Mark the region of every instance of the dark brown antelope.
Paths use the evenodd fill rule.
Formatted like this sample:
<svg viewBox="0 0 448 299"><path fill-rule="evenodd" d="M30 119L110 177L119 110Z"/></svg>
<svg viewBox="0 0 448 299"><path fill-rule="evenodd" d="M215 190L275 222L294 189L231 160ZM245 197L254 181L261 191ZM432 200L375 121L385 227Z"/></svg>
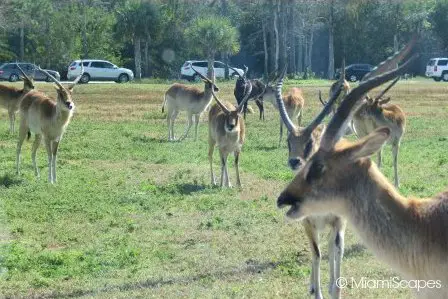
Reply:
<svg viewBox="0 0 448 299"><path fill-rule="evenodd" d="M33 79L29 78L21 68L18 64L16 64L23 76L21 78L24 84L22 89L17 88L3 85L0 85L0 106L4 108L8 111L9 120L10 124L10 133L13 134L15 130L15 115L19 109L19 105L21 100L27 93L35 88Z"/></svg>
<svg viewBox="0 0 448 299"><path fill-rule="evenodd" d="M50 183L56 183L56 161L59 144L66 129L74 113L75 106L72 100L72 91L80 79L83 73L83 67L81 62L81 73L72 84L66 88L56 79L50 74L44 70L40 69L43 72L56 83L57 99L55 100L43 93L35 91L32 91L26 94L20 103L20 112L21 118L17 148L16 170L18 175L20 173L21 147L27 135L31 133L35 134L35 139L32 148L32 161L36 176L39 176L36 160L36 152L43 138L48 156L48 163L49 173L48 178Z"/></svg>
<svg viewBox="0 0 448 299"><path fill-rule="evenodd" d="M423 298L448 298L448 261L446 257L448 250L448 191L432 198L418 199L414 198L410 199L403 197L385 177L369 157L381 148L390 137L390 129L386 127L379 128L357 142L339 141L351 115L368 91L402 74L413 60L412 58L398 68L376 76L371 76L348 94L331 120L322 137L319 149L309 158L293 180L280 195L277 201L278 207L290 207L286 214L290 218L302 219L311 215L319 215L331 212L348 219L354 229L372 251L406 279L438 282L440 287L424 288L417 291L417 295Z"/></svg>
<svg viewBox="0 0 448 299"><path fill-rule="evenodd" d="M340 270L344 247L344 238L346 225L346 221L342 218L330 213L324 215L312 216L304 218L302 223L309 241L312 254L312 269L310 277L310 293L317 298L322 298L322 294L320 280L320 264L321 260L320 241L320 234L326 226L331 226L331 233L329 241L329 269L330 275L329 292L333 298L339 298L340 292L335 283L337 278L340 277ZM288 163L290 167L293 171L297 171L313 153L317 151L324 128L321 124L326 115L330 113L332 106L339 97L343 85L343 81L339 80L333 93L330 93L330 98L324 108L310 124L306 127L296 126L287 112L287 107L281 94L281 90L283 83L284 72L283 72L277 85L276 90L276 102L281 118L289 132L287 141L289 154Z"/></svg>
<svg viewBox="0 0 448 299"><path fill-rule="evenodd" d="M188 124L187 125L184 133L179 140L186 138L193 123L193 117L195 124L195 139L197 141L198 127L200 116L207 108L210 104L213 98L212 95L212 90L218 91L219 89L212 81L201 74L192 67L192 68L201 78L205 85L203 91L194 86L190 86L183 84L175 83L166 91L162 108L163 113L166 105L167 111L168 141L175 141L174 130L174 123L177 116L180 111L187 111Z"/></svg>
<svg viewBox="0 0 448 299"><path fill-rule="evenodd" d="M211 176L211 181L212 185L217 184L213 170L213 156L215 145L219 149L221 165L221 179L220 186L231 187L227 166L227 158L230 153L234 153L235 161L236 178L237 186L241 188L241 184L239 170L239 160L240 154L245 138L245 125L243 117L241 116L245 104L250 96L252 87L249 84L242 102L236 107L229 103L222 103L218 98L214 92L212 92L217 104L213 105L209 113L209 157Z"/></svg>

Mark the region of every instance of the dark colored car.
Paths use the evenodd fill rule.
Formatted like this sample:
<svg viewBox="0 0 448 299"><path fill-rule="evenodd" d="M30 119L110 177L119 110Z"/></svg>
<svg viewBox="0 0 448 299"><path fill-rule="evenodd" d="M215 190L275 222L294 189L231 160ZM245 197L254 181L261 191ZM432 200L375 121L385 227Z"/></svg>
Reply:
<svg viewBox="0 0 448 299"><path fill-rule="evenodd" d="M345 74L345 79L352 82L355 82L360 80L375 67L369 64L351 64L345 68L346 76ZM338 79L340 74L340 70L338 70L336 74L336 79Z"/></svg>
<svg viewBox="0 0 448 299"><path fill-rule="evenodd" d="M37 81L42 81L53 82L46 74L39 70L39 69L35 64L29 63L17 63L13 63L3 63L0 67L0 80L7 80L11 82L15 82L20 79L21 73L17 65L17 64L21 65L20 66L27 76ZM51 70L45 70L53 76L58 80L60 80L60 75L57 71Z"/></svg>

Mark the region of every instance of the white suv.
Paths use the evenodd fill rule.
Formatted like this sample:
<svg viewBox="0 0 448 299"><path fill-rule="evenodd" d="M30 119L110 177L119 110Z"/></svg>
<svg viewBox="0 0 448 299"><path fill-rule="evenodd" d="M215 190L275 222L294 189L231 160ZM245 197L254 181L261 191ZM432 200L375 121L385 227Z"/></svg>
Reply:
<svg viewBox="0 0 448 299"><path fill-rule="evenodd" d="M181 78L186 79L191 81L195 81L199 79L199 76L195 73L191 67L192 66L200 73L205 76L207 76L208 65L208 61L199 61L194 60L190 61L186 61L181 68ZM225 64L219 61L215 61L214 66L215 78L225 78ZM233 77L238 75L231 69L229 69L229 77ZM243 70L238 68L233 68L242 76L244 72Z"/></svg>
<svg viewBox="0 0 448 299"><path fill-rule="evenodd" d="M436 81L438 81L442 80L446 82L448 82L448 58L431 58L426 67L426 76L432 78Z"/></svg>
<svg viewBox="0 0 448 299"><path fill-rule="evenodd" d="M134 79L133 71L125 68L120 68L110 62L102 60L93 60L87 59L83 60L84 72L80 80L81 83L87 83L91 80L114 81L118 83L125 83L129 81ZM80 74L81 70L80 64L81 60L74 60L69 66L67 76L69 80L74 80Z"/></svg>

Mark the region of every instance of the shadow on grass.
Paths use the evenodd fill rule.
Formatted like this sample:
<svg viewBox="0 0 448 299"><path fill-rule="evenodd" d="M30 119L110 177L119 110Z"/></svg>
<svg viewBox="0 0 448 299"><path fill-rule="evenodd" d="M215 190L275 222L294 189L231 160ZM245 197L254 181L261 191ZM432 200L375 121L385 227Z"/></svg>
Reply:
<svg viewBox="0 0 448 299"><path fill-rule="evenodd" d="M265 146L261 145L259 146L255 146L254 149L264 151L274 151L279 149L282 147L274 146Z"/></svg>
<svg viewBox="0 0 448 299"><path fill-rule="evenodd" d="M199 274L185 277L167 278L151 279L134 283L129 283L121 285L115 285L96 290L79 290L68 293L55 293L42 297L45 298L73 298L83 296L97 295L100 293L130 291L144 289L156 289L168 285L185 284L187 285L194 282L204 280L214 280L225 279L242 274L258 274L268 270L272 270L278 267L280 263L268 262L257 262L252 260L248 260L245 265L235 269L212 272Z"/></svg>
<svg viewBox="0 0 448 299"><path fill-rule="evenodd" d="M14 177L9 174L5 174L4 176L0 177L0 187L2 186L8 188L12 187L13 186L20 185L22 182L22 180Z"/></svg>
<svg viewBox="0 0 448 299"><path fill-rule="evenodd" d="M159 187L159 190L164 193L178 194L185 195L191 195L191 194L205 190L208 186L201 184L183 183L179 183L181 184L170 184L162 186Z"/></svg>
<svg viewBox="0 0 448 299"><path fill-rule="evenodd" d="M345 249L344 253L344 257L354 257L363 255L366 251L366 247L364 245L357 243L355 244L354 244L348 248Z"/></svg>
<svg viewBox="0 0 448 299"><path fill-rule="evenodd" d="M151 137L143 136L134 136L133 138L132 136L132 141L136 143L168 143L171 141L169 141L165 138L160 137L160 138Z"/></svg>

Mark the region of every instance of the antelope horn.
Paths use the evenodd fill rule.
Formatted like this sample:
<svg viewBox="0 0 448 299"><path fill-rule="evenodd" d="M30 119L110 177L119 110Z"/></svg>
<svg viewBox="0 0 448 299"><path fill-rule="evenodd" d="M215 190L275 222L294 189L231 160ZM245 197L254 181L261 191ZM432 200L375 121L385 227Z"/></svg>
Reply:
<svg viewBox="0 0 448 299"><path fill-rule="evenodd" d="M323 120L331 111L332 107L338 98L343 88L344 79L345 78L341 75L337 83L338 83L336 91L331 94L329 99L325 102L324 106L324 107L321 111L310 124L306 127L304 131L308 134L311 135L314 130ZM324 101L321 100L322 104ZM344 68L344 64L343 62L343 66Z"/></svg>
<svg viewBox="0 0 448 299"><path fill-rule="evenodd" d="M208 78L204 76L200 73L192 66L191 67L195 73L196 73L203 79L212 84L214 83Z"/></svg>
<svg viewBox="0 0 448 299"><path fill-rule="evenodd" d="M31 81L31 80L25 73L18 63L16 63L16 65L26 80Z"/></svg>
<svg viewBox="0 0 448 299"><path fill-rule="evenodd" d="M74 81L69 85L69 88L70 90L74 88L78 83L82 77L84 72L83 62L82 59L80 63L81 69L80 75L76 77Z"/></svg>
<svg viewBox="0 0 448 299"><path fill-rule="evenodd" d="M245 95L243 99L239 105L238 105L237 109L238 113L241 113L243 109L244 106L248 100L252 91L252 85L250 81L247 81L248 87Z"/></svg>
<svg viewBox="0 0 448 299"><path fill-rule="evenodd" d="M214 92L213 87L211 90L212 94L215 99L217 103L224 112L225 114L229 114L230 112L226 106L220 101Z"/></svg>
<svg viewBox="0 0 448 299"><path fill-rule="evenodd" d="M378 75L365 81L364 81L345 96L343 101L337 110L337 111L331 120L321 140L320 148L326 151L330 150L339 139L343 133L345 128L349 121L351 112L355 110L354 108L368 91L402 74L410 64L419 55L415 55L407 61L404 64L397 68L381 75Z"/></svg>
<svg viewBox="0 0 448 299"><path fill-rule="evenodd" d="M49 73L45 70L44 70L39 67L38 69L45 74L54 81L54 82L60 89L64 89L63 85L55 78Z"/></svg>
<svg viewBox="0 0 448 299"><path fill-rule="evenodd" d="M368 79L394 69L397 68L398 64L406 57L407 57L418 40L418 35L414 34L408 44L404 47L403 47L401 51L395 53L377 66L370 72L364 76L361 82L368 80Z"/></svg>
<svg viewBox="0 0 448 299"><path fill-rule="evenodd" d="M293 132L297 130L297 128L293 122L292 122L287 113L286 110L283 100L282 95L282 90L283 82L286 71L286 67L285 67L282 72L280 76L280 80L278 82L276 86L276 100L281 118L283 122L287 128L289 132Z"/></svg>
<svg viewBox="0 0 448 299"><path fill-rule="evenodd" d="M245 80L248 70L248 68L245 64L244 67L245 69L243 75L243 76Z"/></svg>
<svg viewBox="0 0 448 299"><path fill-rule="evenodd" d="M400 77L397 77L388 87L375 97L374 102L378 102L384 95L387 91L388 91L399 81Z"/></svg>
<svg viewBox="0 0 448 299"><path fill-rule="evenodd" d="M233 70L238 76L240 78L244 79L235 68L231 67L228 65L227 66L228 68Z"/></svg>
<svg viewBox="0 0 448 299"><path fill-rule="evenodd" d="M321 90L320 89L318 93L319 99L320 101L323 106L324 106L328 103L326 102L322 99L322 97Z"/></svg>

